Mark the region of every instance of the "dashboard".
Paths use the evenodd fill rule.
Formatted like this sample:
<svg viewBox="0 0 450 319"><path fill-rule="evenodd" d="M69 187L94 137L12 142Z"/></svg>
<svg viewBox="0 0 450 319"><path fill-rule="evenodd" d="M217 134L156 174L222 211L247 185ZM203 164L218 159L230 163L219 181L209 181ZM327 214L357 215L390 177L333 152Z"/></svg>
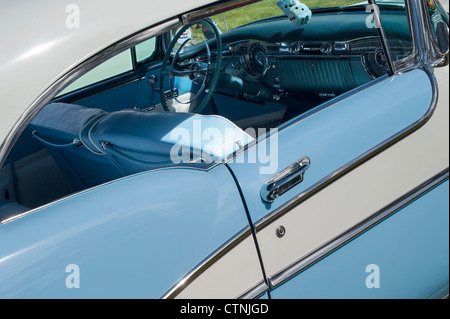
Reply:
<svg viewBox="0 0 450 319"><path fill-rule="evenodd" d="M299 41L283 43L270 43L252 40L229 44L224 51L226 56L233 56L237 50L238 59L234 58L233 69L238 70L243 66L249 77L257 79L263 79L270 68L276 68L277 61L281 59L291 58L304 59L324 59L336 57L352 59L353 58L360 58L363 65L368 76L372 78L384 75L387 71L387 61L379 39L376 37L343 42L321 41L313 41L305 42Z"/></svg>
<svg viewBox="0 0 450 319"><path fill-rule="evenodd" d="M320 94L338 94L363 84L386 74L388 70L387 60L379 38L374 36L346 41L310 41L270 42L258 40L244 40L224 45L223 50L223 56L226 73L242 80L260 84L276 93L282 90L297 91L313 91ZM405 41L396 40L390 46L396 60L400 60L408 56L409 50L404 50L411 45Z"/></svg>
<svg viewBox="0 0 450 319"><path fill-rule="evenodd" d="M222 63L223 78L217 87L241 92L246 95L267 100L277 100L287 93L308 92L326 96L335 96L371 81L386 74L389 69L385 53L376 29L366 27L367 12L340 13L316 14L308 25L299 29L282 16L246 25L223 33L221 49L223 58ZM413 52L409 27L404 9L397 9L382 18L388 38L388 42L394 61L406 60Z"/></svg>

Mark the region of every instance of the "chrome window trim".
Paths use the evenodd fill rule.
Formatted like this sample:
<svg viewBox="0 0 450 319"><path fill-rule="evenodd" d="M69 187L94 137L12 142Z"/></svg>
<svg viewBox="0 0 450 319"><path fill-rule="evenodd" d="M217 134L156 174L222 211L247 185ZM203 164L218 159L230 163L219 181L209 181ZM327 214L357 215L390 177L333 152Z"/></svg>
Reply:
<svg viewBox="0 0 450 319"><path fill-rule="evenodd" d="M397 73L407 72L409 70L416 68L417 65L420 64L419 61L416 61L418 56L420 56L420 50L419 50L416 38L418 30L414 29L415 21L414 15L416 14L412 3L415 0L411 1L405 0L405 7L408 19L409 27L411 34L412 47L412 51L410 55L402 60L396 61L396 65Z"/></svg>
<svg viewBox="0 0 450 319"><path fill-rule="evenodd" d="M226 1L221 3L210 5L204 8L187 13L182 15L181 18L183 25L209 17L213 15L219 14L225 11L238 8L244 6L262 1L263 0L232 0Z"/></svg>
<svg viewBox="0 0 450 319"><path fill-rule="evenodd" d="M425 27L423 17L423 1L417 0L410 0L412 1L404 0L407 4L409 12L410 27L412 35L413 41L416 47L415 54L415 59L410 63L405 65L398 73L405 73L416 68L425 66L429 63L428 58L428 47L427 40L425 36Z"/></svg>
<svg viewBox="0 0 450 319"><path fill-rule="evenodd" d="M426 39L426 43L428 44L429 59L429 63L434 67L442 67L448 65L448 55L440 53L437 47L436 39L433 36L431 22L430 24L429 12L427 8L423 2L422 3L423 20L424 26L424 31ZM439 7L441 11L446 12L442 7L442 5L438 2L436 2L436 6Z"/></svg>
<svg viewBox="0 0 450 319"><path fill-rule="evenodd" d="M118 42L99 52L94 54L93 56L82 62L56 80L43 92L39 96L27 109L18 120L6 138L0 146L0 168L3 164L7 155L11 150L13 146L26 127L42 108L74 81L101 64L114 56L119 52L126 50L144 41L182 25L177 17L149 27Z"/></svg>
<svg viewBox="0 0 450 319"><path fill-rule="evenodd" d="M449 167L430 179L426 181L409 192L366 219L315 250L269 278L270 289L274 289L306 269L312 265L357 237L369 229L397 212L424 194L445 181L449 179Z"/></svg>
<svg viewBox="0 0 450 319"><path fill-rule="evenodd" d="M411 34L412 44L412 53L407 57L402 60L396 62L395 68L396 72L393 76L411 71L416 69L421 68L427 64L427 51L424 45L425 41L421 32L422 20L421 11L417 9L417 4L420 8L419 0L404 0L406 5L405 9L409 18L409 26ZM278 133L299 122L310 116L315 114L349 97L365 90L390 77L385 75L344 93L286 122L277 127ZM246 145L227 159L226 164L234 162L239 155L248 151L251 147L255 147L259 143L271 137L271 132L267 132L266 134L260 136Z"/></svg>
<svg viewBox="0 0 450 319"><path fill-rule="evenodd" d="M386 58L390 75L395 75L396 73L396 66L393 60L392 53L391 53L387 38L381 18L380 17L380 12L377 10L373 10L373 14L375 21L381 21L381 22L377 30ZM369 5L375 5L375 0L368 0Z"/></svg>

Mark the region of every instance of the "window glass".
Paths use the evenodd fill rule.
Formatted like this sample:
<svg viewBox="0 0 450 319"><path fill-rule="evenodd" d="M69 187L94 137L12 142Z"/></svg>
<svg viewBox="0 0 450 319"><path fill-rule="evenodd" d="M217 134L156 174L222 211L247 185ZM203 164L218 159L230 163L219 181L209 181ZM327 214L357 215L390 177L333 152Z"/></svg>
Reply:
<svg viewBox="0 0 450 319"><path fill-rule="evenodd" d="M152 56L155 52L156 44L156 38L152 38L146 41L145 41L140 44L136 45L136 60L137 62L141 62L147 59Z"/></svg>
<svg viewBox="0 0 450 319"><path fill-rule="evenodd" d="M283 12L278 8L276 0L263 0L263 1L230 11L211 17L215 21L218 23L219 28L223 31L229 30L257 20L283 15ZM323 0L319 1L315 0L302 0L301 2L313 9L336 7L343 7L361 3L361 0Z"/></svg>
<svg viewBox="0 0 450 319"><path fill-rule="evenodd" d="M75 81L58 95L63 95L65 94L99 82L115 76L132 70L133 68L132 58L130 49L125 51L104 62Z"/></svg>
<svg viewBox="0 0 450 319"><path fill-rule="evenodd" d="M398 62L406 59L413 53L413 44L409 20L407 12L406 4L404 0L378 0L376 3L380 12L380 16L387 38L392 57L394 62Z"/></svg>

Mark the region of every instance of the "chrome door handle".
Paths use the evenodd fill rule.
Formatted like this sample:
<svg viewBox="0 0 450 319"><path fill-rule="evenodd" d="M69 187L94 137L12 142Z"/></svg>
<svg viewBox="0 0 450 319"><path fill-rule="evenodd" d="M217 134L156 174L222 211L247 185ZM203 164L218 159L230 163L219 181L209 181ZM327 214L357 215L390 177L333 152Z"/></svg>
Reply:
<svg viewBox="0 0 450 319"><path fill-rule="evenodd" d="M271 203L277 198L285 193L289 190L303 181L304 175L306 171L310 166L311 162L308 157L305 157L291 165L287 168L268 181L264 184L260 191L261 197L265 202Z"/></svg>

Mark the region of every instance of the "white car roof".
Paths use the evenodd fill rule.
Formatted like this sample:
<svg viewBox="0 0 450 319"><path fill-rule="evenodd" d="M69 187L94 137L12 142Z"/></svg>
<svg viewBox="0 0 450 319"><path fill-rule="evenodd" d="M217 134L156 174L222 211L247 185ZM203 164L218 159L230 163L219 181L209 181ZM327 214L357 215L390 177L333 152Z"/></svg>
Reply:
<svg viewBox="0 0 450 319"><path fill-rule="evenodd" d="M175 17L179 14L217 1L209 0L172 0L168 1L156 0L79 0L75 1L61 0L21 0L17 1L3 1L0 13L0 45L1 49L0 70L0 146L2 146L7 136L34 101L59 78L89 57L129 35L165 20ZM80 28L67 28L66 21L74 11L65 12L69 4L75 4L79 7Z"/></svg>

